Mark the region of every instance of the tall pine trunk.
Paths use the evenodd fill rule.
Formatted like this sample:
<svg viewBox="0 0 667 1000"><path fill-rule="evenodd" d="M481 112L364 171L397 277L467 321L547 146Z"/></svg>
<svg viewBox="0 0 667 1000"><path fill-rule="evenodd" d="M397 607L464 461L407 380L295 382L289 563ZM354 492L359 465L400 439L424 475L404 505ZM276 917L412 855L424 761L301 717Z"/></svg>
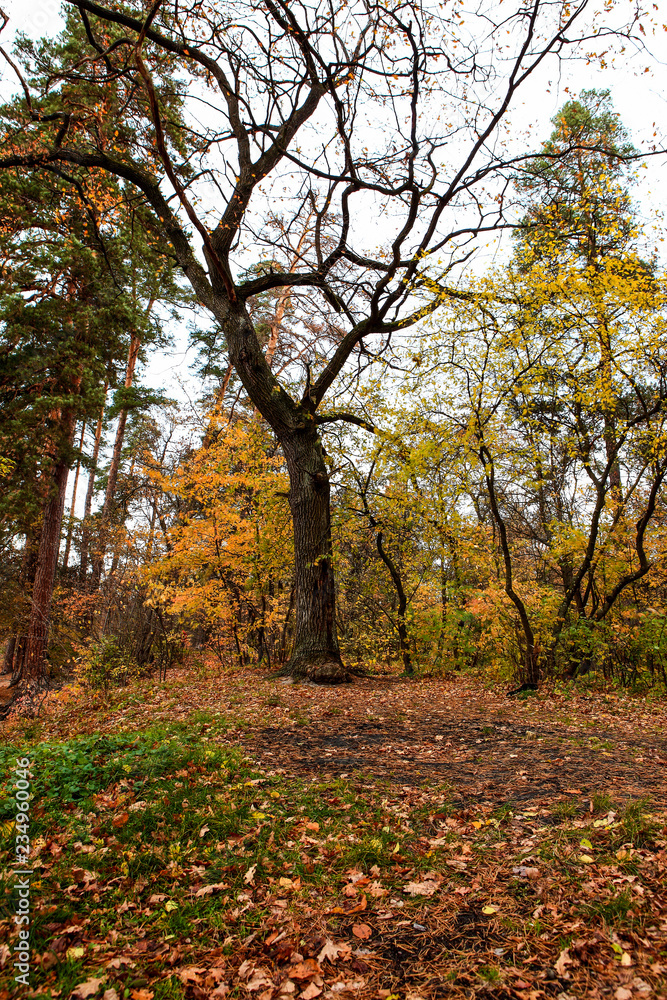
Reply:
<svg viewBox="0 0 667 1000"><path fill-rule="evenodd" d="M105 499L101 514L99 535L92 566L91 590L95 590L99 585L102 573L103 565L109 538L109 531L112 514L119 470L120 466L128 412L127 408L120 410L111 461L109 469ZM124 386L127 390L132 387L141 341L137 335L133 334L130 341Z"/></svg>
<svg viewBox="0 0 667 1000"><path fill-rule="evenodd" d="M53 591L57 567L70 465L67 456L74 440L75 414L72 406L52 410L51 418L58 431L57 437L48 442L46 453L54 463L53 471L49 477L40 531L31 597L29 621L25 632L17 638L14 651L13 678L19 685L18 694L29 698L47 688L46 657L48 643ZM78 395L83 377L79 374L73 381L73 393Z"/></svg>
<svg viewBox="0 0 667 1000"><path fill-rule="evenodd" d="M341 683L351 679L341 660L336 627L336 604L331 530L330 485L321 442L313 422L304 429L283 435L281 442L290 478L290 505L293 521L295 558L295 589L296 595L294 644L291 657L283 672L297 679L306 679L319 683Z"/></svg>
<svg viewBox="0 0 667 1000"><path fill-rule="evenodd" d="M42 525L32 597L30 621L21 664L21 675L23 681L38 689L43 688L46 682L45 661L49 632L53 589L57 565L69 469L68 463L63 461L56 466L54 474L54 494L45 507Z"/></svg>
<svg viewBox="0 0 667 1000"><path fill-rule="evenodd" d="M85 420L82 424L79 446L79 457L77 462L73 487L71 505L66 540L65 551L63 556L62 567L63 571L67 571L73 531L78 486L81 464L81 455L86 427Z"/></svg>
<svg viewBox="0 0 667 1000"><path fill-rule="evenodd" d="M16 614L13 623L15 633L10 638L5 653L2 673L6 674L10 673L14 675L13 684L17 681L20 675L20 666L26 639L26 635L29 619L29 610L24 610L20 603L15 610ZM34 581L39 543L39 538L30 533L26 537L21 567L18 580L20 595L25 599L23 595L30 594Z"/></svg>
<svg viewBox="0 0 667 1000"><path fill-rule="evenodd" d="M95 481L102 433L105 404L103 401L96 427L93 450L84 507L79 575L80 582L85 583L88 571L88 566L90 542L90 520ZM108 387L105 383L104 396L105 402Z"/></svg>

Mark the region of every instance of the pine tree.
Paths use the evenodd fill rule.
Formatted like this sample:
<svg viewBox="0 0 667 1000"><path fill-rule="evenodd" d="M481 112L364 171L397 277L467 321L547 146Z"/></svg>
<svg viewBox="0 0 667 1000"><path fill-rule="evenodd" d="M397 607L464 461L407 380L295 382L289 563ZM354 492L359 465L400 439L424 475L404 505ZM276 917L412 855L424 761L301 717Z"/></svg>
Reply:
<svg viewBox="0 0 667 1000"><path fill-rule="evenodd" d="M144 228L133 225L132 211L117 185L105 179L96 192L97 204L90 203L85 214L70 185L48 174L17 178L6 172L0 179L0 250L5 282L0 304L0 449L12 466L0 504L0 517L7 544L22 543L31 556L23 562L22 585L30 595L30 609L15 623L16 633L4 666L31 687L40 688L45 680L45 656L48 642L51 600L57 565L69 468L85 459L74 443L76 424L98 420L108 384L116 384L131 349L136 360L140 344L158 344L164 335L141 295L132 295L132 280L140 271L140 287L176 302L180 293L171 276L170 262L152 247ZM121 411L152 401L136 394L123 400Z"/></svg>

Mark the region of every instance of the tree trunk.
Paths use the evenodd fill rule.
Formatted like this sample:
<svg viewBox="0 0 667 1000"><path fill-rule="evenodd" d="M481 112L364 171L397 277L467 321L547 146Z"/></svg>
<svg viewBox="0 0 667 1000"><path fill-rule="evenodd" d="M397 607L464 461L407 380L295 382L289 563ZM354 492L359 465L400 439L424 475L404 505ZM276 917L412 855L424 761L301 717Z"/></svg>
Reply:
<svg viewBox="0 0 667 1000"><path fill-rule="evenodd" d="M283 436L282 445L290 477L290 492L289 499L294 528L296 605L295 612L295 635L292 655L283 672L295 678L311 680L316 683L342 683L352 679L342 663L337 639L335 590L332 550L330 504L330 485L321 442L313 424Z"/></svg>
<svg viewBox="0 0 667 1000"><path fill-rule="evenodd" d="M119 414L118 422L111 461L109 469L104 505L101 514L98 544L93 561L91 589L95 590L99 586L108 538L108 531L115 494L128 413L128 409L122 409ZM132 334L128 356L124 386L127 390L132 387L135 368L141 343L140 338Z"/></svg>
<svg viewBox="0 0 667 1000"><path fill-rule="evenodd" d="M89 476L84 508L81 547L81 558L79 572L80 583L85 583L87 577L90 540L90 517L92 509L92 503L103 425L105 402L103 403L96 427L93 451L91 458L91 467ZM105 383L104 392L105 401L108 387Z"/></svg>
<svg viewBox="0 0 667 1000"><path fill-rule="evenodd" d="M483 468L492 514L498 531L505 572L505 591L517 609L524 642L522 653L526 683L534 687L539 684L541 672L540 659L540 648L536 643L525 604L515 590L513 584L513 573L511 555L505 523L500 512L495 486L495 472L493 459L486 445L482 444L478 454Z"/></svg>
<svg viewBox="0 0 667 1000"><path fill-rule="evenodd" d="M5 653L2 674L14 674L13 684L17 681L20 674L20 668L29 620L29 595L32 590L36 569L39 544L39 537L27 534L18 582L19 590L21 597L14 608L14 618L13 623L14 633L9 640Z"/></svg>
<svg viewBox="0 0 667 1000"><path fill-rule="evenodd" d="M81 451L83 447L84 437L86 426L85 420L82 425L79 447L79 456L76 467L68 527L67 532L65 551L63 556L62 567L63 571L67 570L73 532L76 503L78 483L81 465Z"/></svg>
<svg viewBox="0 0 667 1000"><path fill-rule="evenodd" d="M1 673L4 675L13 673L13 665L17 639L16 635L11 635L8 641L3 659L3 667Z"/></svg>
<svg viewBox="0 0 667 1000"><path fill-rule="evenodd" d="M58 557L69 467L67 462L60 462L56 467L54 474L55 493L49 501L44 511L32 598L31 615L21 666L21 679L38 689L44 688L46 680L44 664L48 639L52 596Z"/></svg>
<svg viewBox="0 0 667 1000"><path fill-rule="evenodd" d="M398 569L383 547L383 532L379 531L376 540L377 549L383 563L387 566L398 597L397 629L399 637L399 646L405 673L410 674L414 673L409 650L409 640L406 623L407 598Z"/></svg>

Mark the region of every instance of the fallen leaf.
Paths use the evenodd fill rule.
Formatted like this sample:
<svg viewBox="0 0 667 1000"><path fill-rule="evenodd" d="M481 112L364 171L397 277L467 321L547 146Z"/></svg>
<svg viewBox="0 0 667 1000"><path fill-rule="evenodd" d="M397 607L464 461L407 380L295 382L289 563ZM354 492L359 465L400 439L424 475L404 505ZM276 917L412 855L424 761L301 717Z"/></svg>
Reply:
<svg viewBox="0 0 667 1000"><path fill-rule="evenodd" d="M315 832L319 831L320 827L319 823L315 822L306 822L305 826L307 830L315 831Z"/></svg>
<svg viewBox="0 0 667 1000"><path fill-rule="evenodd" d="M578 857L579 862L586 864L594 864L594 858L587 854L583 854Z"/></svg>
<svg viewBox="0 0 667 1000"><path fill-rule="evenodd" d="M115 958L106 963L106 967L109 968L120 969L122 965L126 965L130 968L136 968L136 963L129 959L124 956L119 957Z"/></svg>
<svg viewBox="0 0 667 1000"><path fill-rule="evenodd" d="M202 967L187 966L178 970L178 975L182 982L186 985L190 983L197 985L201 984L202 980L202 976L206 973L206 969Z"/></svg>
<svg viewBox="0 0 667 1000"><path fill-rule="evenodd" d="M534 867L521 866L512 867L513 874L516 874L523 878L536 879L539 877L539 870Z"/></svg>
<svg viewBox="0 0 667 1000"><path fill-rule="evenodd" d="M206 833L208 833L210 829L208 825L204 825L200 830L199 832L199 836L200 838L204 837Z"/></svg>
<svg viewBox="0 0 667 1000"><path fill-rule="evenodd" d="M562 950L558 958L554 964L554 969L561 978L565 973L567 965L572 964L572 961L569 954L569 950L567 948Z"/></svg>
<svg viewBox="0 0 667 1000"><path fill-rule="evenodd" d="M624 951L621 957L621 966L628 967L632 966L633 963L630 954Z"/></svg>
<svg viewBox="0 0 667 1000"><path fill-rule="evenodd" d="M426 896L432 896L437 890L439 885L435 882L430 880L429 881L417 882L410 882L405 886L403 891L408 894L415 896L419 895Z"/></svg>
<svg viewBox="0 0 667 1000"><path fill-rule="evenodd" d="M92 978L87 981L76 986L70 996L76 1000L85 1000L90 997L95 995L104 981L104 978Z"/></svg>
<svg viewBox="0 0 667 1000"><path fill-rule="evenodd" d="M351 953L351 949L348 944L341 942L335 943L329 938L327 938L324 945L319 953L317 957L318 962L321 963L327 960L333 963L340 957L344 959L348 958Z"/></svg>
<svg viewBox="0 0 667 1000"><path fill-rule="evenodd" d="M491 915L499 912L499 908L493 905L488 905L482 908L482 913L485 915Z"/></svg>
<svg viewBox="0 0 667 1000"><path fill-rule="evenodd" d="M254 992L266 986L272 986L272 980L268 977L266 969L258 968L253 971L252 977L246 984L246 989L250 992Z"/></svg>
<svg viewBox="0 0 667 1000"><path fill-rule="evenodd" d="M247 871L244 876L244 882L247 884L253 884L257 867L257 864L253 864Z"/></svg>
<svg viewBox="0 0 667 1000"><path fill-rule="evenodd" d="M249 976L253 968L253 964L251 960L247 959L242 962L237 972L238 978L242 980Z"/></svg>
<svg viewBox="0 0 667 1000"><path fill-rule="evenodd" d="M304 981L320 974L322 970L318 963L314 959L310 958L295 964L289 971L289 977L294 980L300 981Z"/></svg>
<svg viewBox="0 0 667 1000"><path fill-rule="evenodd" d="M106 989L103 995L103 1000L119 1000L118 994L115 988L111 987L113 988Z"/></svg>
<svg viewBox="0 0 667 1000"><path fill-rule="evenodd" d="M341 910L335 909L334 912L340 912L349 915L356 913L361 912L365 910L367 906L367 899L366 895L362 895L360 902L356 905L348 910Z"/></svg>
<svg viewBox="0 0 667 1000"><path fill-rule="evenodd" d="M373 930L369 925L364 923L353 925L352 931L353 935L361 940L366 940L372 936Z"/></svg>
<svg viewBox="0 0 667 1000"><path fill-rule="evenodd" d="M631 1000L632 994L631 990L629 990L623 987L618 987L615 992L615 996L616 1000Z"/></svg>
<svg viewBox="0 0 667 1000"><path fill-rule="evenodd" d="M300 993L300 997L304 1000L313 1000L322 993L322 989L317 986L313 983L310 983L306 989Z"/></svg>
<svg viewBox="0 0 667 1000"><path fill-rule="evenodd" d="M228 888L228 883L216 883L203 886L197 890L195 895L200 898L212 894L217 891Z"/></svg>
<svg viewBox="0 0 667 1000"><path fill-rule="evenodd" d="M81 958L85 955L85 948L78 946L72 946L67 949L66 954L67 959L71 960L75 960Z"/></svg>
<svg viewBox="0 0 667 1000"><path fill-rule="evenodd" d="M129 819L129 812L123 812L113 817L112 822L113 827L117 829L121 828L126 824Z"/></svg>
<svg viewBox="0 0 667 1000"><path fill-rule="evenodd" d="M144 989L137 989L131 991L130 996L133 1000L153 1000L154 992L150 990Z"/></svg>

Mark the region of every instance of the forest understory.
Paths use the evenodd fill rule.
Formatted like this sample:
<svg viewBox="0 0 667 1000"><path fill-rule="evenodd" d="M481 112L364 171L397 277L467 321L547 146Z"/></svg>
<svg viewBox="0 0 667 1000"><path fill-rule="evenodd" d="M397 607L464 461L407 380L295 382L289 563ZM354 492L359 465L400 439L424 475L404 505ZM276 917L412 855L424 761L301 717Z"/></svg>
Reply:
<svg viewBox="0 0 667 1000"><path fill-rule="evenodd" d="M152 1000L220 997L389 1000L479 997L499 1000L660 997L667 996L667 770L666 707L640 698L555 685L514 698L471 679L417 680L388 675L367 677L341 689L290 683L253 672L222 675L212 663L203 669L175 671L166 683L136 682L107 699L81 691L49 696L38 719L5 724L3 764L19 753L30 755L35 794L32 812L34 863L39 878L34 926L36 963L31 996ZM11 922L8 915L0 923L0 962L10 971ZM5 851L0 863L6 866L12 823L4 816ZM14 996L8 980L1 998Z"/></svg>
<svg viewBox="0 0 667 1000"><path fill-rule="evenodd" d="M22 34L3 12L0 160L0 1000L403 1000L667 1000L667 278L660 190L667 147L655 94L664 93L664 31L657 6L590 0L439 1L259 0L66 0L53 32Z"/></svg>

